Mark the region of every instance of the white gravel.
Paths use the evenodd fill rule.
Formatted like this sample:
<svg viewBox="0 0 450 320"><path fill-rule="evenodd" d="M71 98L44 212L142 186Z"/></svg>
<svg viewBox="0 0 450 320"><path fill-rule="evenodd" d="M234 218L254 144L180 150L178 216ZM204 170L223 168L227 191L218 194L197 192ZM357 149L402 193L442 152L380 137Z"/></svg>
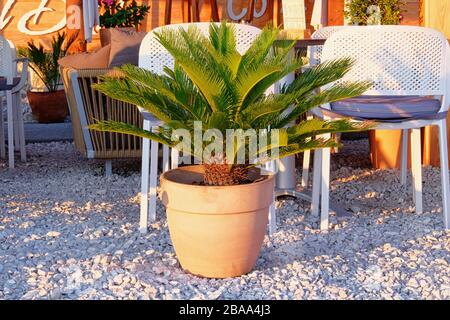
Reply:
<svg viewBox="0 0 450 320"><path fill-rule="evenodd" d="M31 144L27 146L29 161L25 164L18 163L17 169L9 171L4 160L0 160L0 299L364 299L450 299L450 232L444 230L442 224L439 169L424 168L424 214L414 214L410 188L400 186L396 170L376 171L368 168L367 141L347 142L341 154L333 156L332 185L332 199L340 202L353 213L347 218L331 217L331 230L326 233L319 233L317 218L310 215L308 204L299 200L277 201L279 229L273 237L265 239L260 258L253 273L234 279L208 280L186 274L180 268L173 250L162 208L159 203L158 221L152 225L147 235L137 233L139 210L140 161L121 161L115 164L113 177L104 177L102 162L87 160L78 155L70 143Z"/></svg>

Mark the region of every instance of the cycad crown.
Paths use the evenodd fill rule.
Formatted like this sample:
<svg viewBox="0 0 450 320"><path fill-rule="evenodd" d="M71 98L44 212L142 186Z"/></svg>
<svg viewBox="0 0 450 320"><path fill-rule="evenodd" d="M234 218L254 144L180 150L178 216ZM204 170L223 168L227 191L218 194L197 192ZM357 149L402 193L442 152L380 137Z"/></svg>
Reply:
<svg viewBox="0 0 450 320"><path fill-rule="evenodd" d="M267 130L267 137L275 129L279 130L279 141L268 141L267 147L251 151L247 142L236 147L231 154L223 154L232 165L220 167L223 172L219 174L217 163L212 171L207 168L206 172L214 172L214 176L205 177L205 183L222 185L244 183L246 179L242 179L246 168L256 163L250 163L250 159L272 160L273 149L279 151L276 157L289 156L306 150L336 146L336 142L330 139L320 139L321 134L349 131L366 130L369 124L355 125L346 120L324 121L319 119L303 120L296 124L291 124L310 109L330 102L361 95L371 86L367 82L347 83L336 82L349 71L352 65L351 59L329 61L303 72L291 84L281 87L278 93L265 94L267 90L285 76L300 69L304 64L303 58L291 54L295 41L277 40L279 30L266 27L243 55L237 51L234 26L225 22L210 25L209 36L205 36L195 26L178 30L166 29L156 34L158 40L174 58L174 69L165 68L165 74L161 75L130 65L121 66L122 78L105 77L94 88L113 98L140 106L166 124L156 132L150 132L122 123L103 121L90 126L94 130L118 132L152 139L172 147L179 142L171 140L174 129L185 129L193 133L195 120L202 122L202 130L217 129L226 137L226 129ZM245 165L239 165L239 179L231 177L238 165L234 162L240 147L246 151ZM202 159L192 142L188 149L191 154ZM337 84L325 90L318 90L333 81ZM205 167L210 162L205 158Z"/></svg>

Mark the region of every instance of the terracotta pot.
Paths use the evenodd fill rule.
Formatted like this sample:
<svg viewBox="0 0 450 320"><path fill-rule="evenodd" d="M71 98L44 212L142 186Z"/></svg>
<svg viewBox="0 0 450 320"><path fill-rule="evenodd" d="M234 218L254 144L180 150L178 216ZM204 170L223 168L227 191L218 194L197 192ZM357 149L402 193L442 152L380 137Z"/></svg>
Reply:
<svg viewBox="0 0 450 320"><path fill-rule="evenodd" d="M166 209L170 234L176 254L183 269L192 274L210 278L222 278L235 277L250 272L256 263L267 228L269 208L273 200L273 196L275 180L273 175L265 176L263 180L255 183L235 186L204 186L192 184L203 180L203 166L187 166L165 172L161 177L162 199ZM250 173L255 176L260 176L259 171L255 170Z"/></svg>
<svg viewBox="0 0 450 320"><path fill-rule="evenodd" d="M55 92L28 92L27 94L30 106L32 110L33 117L40 123L54 123L63 122L69 114L68 106L66 96L64 90L60 90Z"/></svg>
<svg viewBox="0 0 450 320"><path fill-rule="evenodd" d="M103 28L99 30L99 32L100 42L102 47L109 45L111 42L111 38L110 29L112 28ZM136 31L136 29L132 27L123 27L121 28L116 28L126 32L131 32Z"/></svg>

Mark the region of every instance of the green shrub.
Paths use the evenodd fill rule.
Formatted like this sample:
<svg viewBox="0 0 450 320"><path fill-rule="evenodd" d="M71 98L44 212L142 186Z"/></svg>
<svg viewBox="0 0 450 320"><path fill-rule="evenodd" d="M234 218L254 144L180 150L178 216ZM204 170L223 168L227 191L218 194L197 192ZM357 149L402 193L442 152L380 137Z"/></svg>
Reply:
<svg viewBox="0 0 450 320"><path fill-rule="evenodd" d="M385 25L395 25L399 24L402 17L402 12L401 8L404 3L403 1L395 0L352 0L346 4L344 13L346 18L349 19L351 24L358 25L382 24ZM379 8L377 13L376 5Z"/></svg>

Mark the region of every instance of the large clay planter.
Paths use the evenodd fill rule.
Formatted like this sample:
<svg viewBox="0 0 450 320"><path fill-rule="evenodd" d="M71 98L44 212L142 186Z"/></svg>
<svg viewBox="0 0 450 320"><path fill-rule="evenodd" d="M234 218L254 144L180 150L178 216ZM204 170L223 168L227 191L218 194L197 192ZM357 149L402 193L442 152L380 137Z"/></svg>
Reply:
<svg viewBox="0 0 450 320"><path fill-rule="evenodd" d="M161 176L162 200L166 208L170 234L176 254L183 269L188 272L197 275L210 278L222 278L235 277L250 272L256 263L267 228L269 207L273 201L273 196L275 180L273 175L265 176L263 180L255 183L235 186L204 186L192 184L202 181L203 166L189 166L168 171ZM259 171L254 170L251 175L259 175Z"/></svg>
<svg viewBox="0 0 450 320"><path fill-rule="evenodd" d="M64 90L59 90L55 92L31 92L31 91L27 93L28 100L34 117L39 123L54 123L63 122L69 114L68 106L66 96Z"/></svg>

